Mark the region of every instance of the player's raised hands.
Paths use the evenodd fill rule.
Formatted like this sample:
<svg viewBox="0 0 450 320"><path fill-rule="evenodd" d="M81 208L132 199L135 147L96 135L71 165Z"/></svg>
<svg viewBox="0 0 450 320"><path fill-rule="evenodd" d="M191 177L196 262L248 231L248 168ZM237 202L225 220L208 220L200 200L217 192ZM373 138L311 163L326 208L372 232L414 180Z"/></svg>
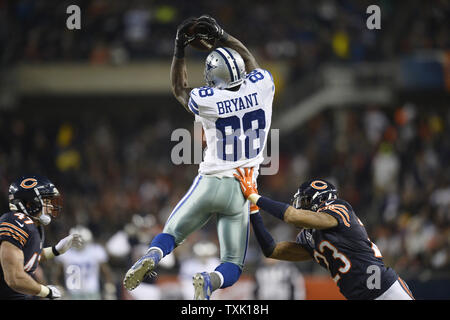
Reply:
<svg viewBox="0 0 450 320"><path fill-rule="evenodd" d="M195 35L188 35L188 29L192 27L196 22L197 21L195 18L191 17L182 22L178 27L177 29L176 38L175 42L177 47L182 48L184 48L191 42L195 39Z"/></svg>
<svg viewBox="0 0 450 320"><path fill-rule="evenodd" d="M243 172L240 168L236 168L236 169L239 173L239 175L233 174L240 183L241 190L246 200L251 194L258 194L258 192L256 186L253 181L253 174L254 168L249 169L245 167Z"/></svg>
<svg viewBox="0 0 450 320"><path fill-rule="evenodd" d="M197 20L197 22L196 29L199 37L203 36L208 38L212 37L218 40L224 40L225 37L226 39L227 34L223 29L217 22L215 19L210 16L205 14L205 15L200 16Z"/></svg>

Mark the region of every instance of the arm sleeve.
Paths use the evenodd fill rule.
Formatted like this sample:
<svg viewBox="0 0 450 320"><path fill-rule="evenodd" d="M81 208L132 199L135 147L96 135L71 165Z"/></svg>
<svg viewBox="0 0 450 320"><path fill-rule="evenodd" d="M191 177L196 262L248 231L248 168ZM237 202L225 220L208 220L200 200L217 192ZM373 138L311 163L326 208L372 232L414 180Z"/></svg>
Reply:
<svg viewBox="0 0 450 320"><path fill-rule="evenodd" d="M260 213L250 214L250 219L257 241L266 257L270 257L274 250L276 245L275 241L265 227Z"/></svg>
<svg viewBox="0 0 450 320"><path fill-rule="evenodd" d="M266 211L273 216L283 221L284 219L284 215L286 211L289 207L291 205L281 202L275 201L269 198L262 196L258 199L258 200L256 204L258 207Z"/></svg>

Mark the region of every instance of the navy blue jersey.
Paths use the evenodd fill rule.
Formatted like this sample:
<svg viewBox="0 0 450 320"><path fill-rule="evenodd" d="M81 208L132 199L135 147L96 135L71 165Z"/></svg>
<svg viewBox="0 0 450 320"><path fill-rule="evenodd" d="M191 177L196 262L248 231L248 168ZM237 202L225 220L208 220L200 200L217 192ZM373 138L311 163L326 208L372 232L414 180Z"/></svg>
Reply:
<svg viewBox="0 0 450 320"><path fill-rule="evenodd" d="M336 218L339 224L335 227L321 230L311 229L304 229L298 235L296 241L309 252L313 259L322 266L328 269L333 279L337 284L342 294L348 299L361 299L368 300L375 299L383 293L397 280L398 276L393 269L389 268L384 265L382 256L375 244L371 242L363 224L354 212L350 204L343 200L337 199L328 201L322 204L317 211L329 214ZM379 276L379 281L374 278Z"/></svg>
<svg viewBox="0 0 450 320"><path fill-rule="evenodd" d="M43 226L38 227L31 219L24 214L19 212L10 212L3 214L0 218L0 242L7 241L18 247L24 253L24 270L32 277L38 266L41 252L43 247L44 237ZM26 299L28 296L13 290L6 284L4 277L3 271L0 264L0 299Z"/></svg>

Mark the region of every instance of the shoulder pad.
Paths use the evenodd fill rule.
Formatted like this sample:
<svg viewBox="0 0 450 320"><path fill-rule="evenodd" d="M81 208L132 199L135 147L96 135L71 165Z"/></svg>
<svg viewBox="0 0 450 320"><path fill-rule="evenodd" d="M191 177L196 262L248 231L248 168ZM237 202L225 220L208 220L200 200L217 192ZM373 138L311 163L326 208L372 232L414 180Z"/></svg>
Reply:
<svg viewBox="0 0 450 320"><path fill-rule="evenodd" d="M334 216L338 220L339 224L343 223L345 226L350 227L351 218L350 217L352 210L351 206L344 200L336 199L326 201L318 208L317 212L325 212Z"/></svg>

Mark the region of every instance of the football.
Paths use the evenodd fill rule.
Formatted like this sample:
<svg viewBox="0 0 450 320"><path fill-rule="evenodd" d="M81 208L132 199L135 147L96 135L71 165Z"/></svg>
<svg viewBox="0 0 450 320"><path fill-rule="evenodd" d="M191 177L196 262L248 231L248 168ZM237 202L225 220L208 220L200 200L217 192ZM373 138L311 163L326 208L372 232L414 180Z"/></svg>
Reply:
<svg viewBox="0 0 450 320"><path fill-rule="evenodd" d="M195 39L190 43L191 46L199 50L204 51L210 51L214 48L216 41L216 39L210 38L209 39L204 37L199 36L199 35L204 34L206 34L206 30L196 24L195 24L189 28L187 33L188 35L192 35L196 34L197 35Z"/></svg>

